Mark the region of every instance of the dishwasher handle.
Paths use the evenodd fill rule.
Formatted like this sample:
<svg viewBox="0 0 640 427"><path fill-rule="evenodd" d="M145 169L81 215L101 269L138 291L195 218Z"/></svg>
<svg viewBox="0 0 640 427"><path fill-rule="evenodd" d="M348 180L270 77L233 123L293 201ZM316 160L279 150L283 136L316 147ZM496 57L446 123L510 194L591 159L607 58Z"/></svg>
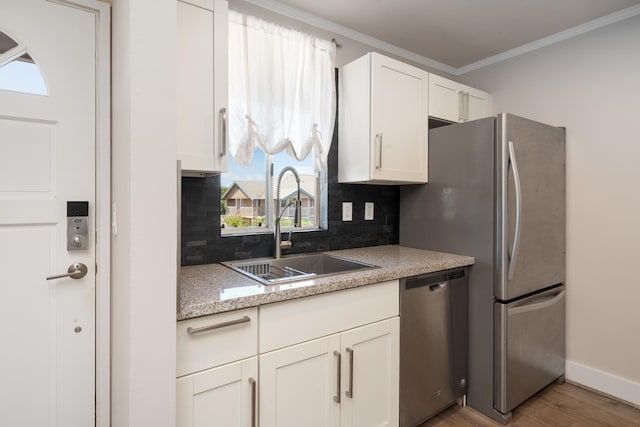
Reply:
<svg viewBox="0 0 640 427"><path fill-rule="evenodd" d="M429 291L431 292L435 292L443 290L448 284L450 282L446 281L445 282L441 282L436 284L429 285Z"/></svg>
<svg viewBox="0 0 640 427"><path fill-rule="evenodd" d="M452 280L466 277L466 268L444 273L432 274L424 276L419 276L402 280L402 289L405 290L428 286L430 291L434 292L446 289L448 283Z"/></svg>

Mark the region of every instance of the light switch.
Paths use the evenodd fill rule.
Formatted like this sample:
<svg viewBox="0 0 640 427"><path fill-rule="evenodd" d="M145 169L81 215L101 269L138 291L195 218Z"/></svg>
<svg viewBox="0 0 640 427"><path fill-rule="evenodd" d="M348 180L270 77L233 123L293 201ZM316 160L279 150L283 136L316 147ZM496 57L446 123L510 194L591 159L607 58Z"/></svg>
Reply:
<svg viewBox="0 0 640 427"><path fill-rule="evenodd" d="M343 202L342 205L342 220L345 221L352 221L352 202Z"/></svg>
<svg viewBox="0 0 640 427"><path fill-rule="evenodd" d="M374 202L365 202L365 212L364 219L367 220L373 220L374 218Z"/></svg>

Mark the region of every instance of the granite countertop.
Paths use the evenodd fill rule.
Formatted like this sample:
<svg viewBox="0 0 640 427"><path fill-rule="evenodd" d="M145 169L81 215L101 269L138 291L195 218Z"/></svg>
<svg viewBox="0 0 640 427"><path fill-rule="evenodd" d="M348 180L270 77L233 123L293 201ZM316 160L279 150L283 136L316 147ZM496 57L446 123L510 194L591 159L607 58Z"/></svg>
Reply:
<svg viewBox="0 0 640 427"><path fill-rule="evenodd" d="M182 320L275 302L341 290L458 267L474 264L474 257L456 255L393 245L381 246L325 252L329 254L379 266L378 268L276 285L265 286L221 264L212 264L182 267L180 281L180 307L176 320Z"/></svg>

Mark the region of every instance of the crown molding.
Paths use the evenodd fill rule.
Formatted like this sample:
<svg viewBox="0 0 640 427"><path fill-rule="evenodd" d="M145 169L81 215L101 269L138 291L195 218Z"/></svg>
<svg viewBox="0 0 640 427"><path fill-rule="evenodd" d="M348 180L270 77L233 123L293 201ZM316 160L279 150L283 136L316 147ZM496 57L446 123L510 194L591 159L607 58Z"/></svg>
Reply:
<svg viewBox="0 0 640 427"><path fill-rule="evenodd" d="M247 2L274 12L305 23L326 31L339 35L375 48L402 58L431 68L446 73L455 74L456 68L412 52L375 38L328 20L292 7L273 0L244 0Z"/></svg>
<svg viewBox="0 0 640 427"><path fill-rule="evenodd" d="M497 54L459 68L455 70L454 75L459 76L478 69L519 56L538 49L572 38L577 36L606 26L635 16L640 14L640 5L635 5L579 25L507 51Z"/></svg>
<svg viewBox="0 0 640 427"><path fill-rule="evenodd" d="M501 62L530 52L574 37L635 16L640 15L640 4L626 8L557 33L458 68L447 65L432 59L409 51L328 20L281 3L275 0L244 0L247 2L293 19L306 23L315 27L356 41L412 62L426 66L436 70L456 76L460 76L469 72Z"/></svg>

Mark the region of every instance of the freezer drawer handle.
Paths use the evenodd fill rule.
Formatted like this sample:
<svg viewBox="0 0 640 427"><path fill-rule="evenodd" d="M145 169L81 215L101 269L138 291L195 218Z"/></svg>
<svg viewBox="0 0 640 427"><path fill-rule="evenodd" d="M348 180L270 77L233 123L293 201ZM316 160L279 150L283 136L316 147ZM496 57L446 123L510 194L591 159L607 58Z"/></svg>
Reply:
<svg viewBox="0 0 640 427"><path fill-rule="evenodd" d="M513 171L515 191L516 200L515 227L514 236L508 271L508 280L512 280L516 261L520 238L521 226L522 197L520 180L513 142L508 140L509 158Z"/></svg>
<svg viewBox="0 0 640 427"><path fill-rule="evenodd" d="M536 303L525 305L520 306L508 309L509 316L511 315L529 312L546 308L555 304L560 300L566 295L566 290L563 290L552 296L550 296L544 300Z"/></svg>

